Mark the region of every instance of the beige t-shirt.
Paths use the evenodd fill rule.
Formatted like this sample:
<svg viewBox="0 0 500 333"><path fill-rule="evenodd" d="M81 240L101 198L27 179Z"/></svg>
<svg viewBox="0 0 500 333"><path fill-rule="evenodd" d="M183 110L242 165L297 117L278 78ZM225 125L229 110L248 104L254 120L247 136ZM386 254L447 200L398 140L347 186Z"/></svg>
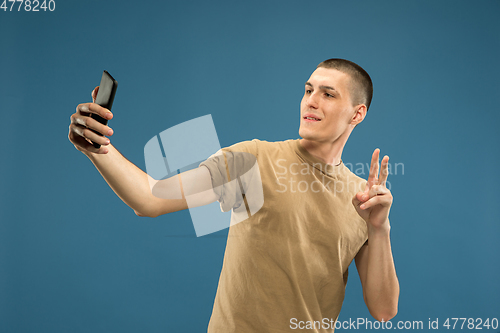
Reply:
<svg viewBox="0 0 500 333"><path fill-rule="evenodd" d="M218 288L208 329L209 333L284 332L298 331L305 332L334 332L323 322L337 319L343 302L349 265L368 238L366 222L358 215L352 204L352 199L356 192L364 190L366 181L355 175L342 163L338 166L325 164L307 152L297 140L270 142L253 139L222 149L225 157L210 159L200 164L209 168L213 180L228 171L228 156L233 152L249 153L256 157L261 176L264 202L261 208L249 218L230 227ZM315 329L298 329L300 320L304 328L308 322L315 322ZM219 202L231 202L230 198L222 198L222 192Z"/></svg>

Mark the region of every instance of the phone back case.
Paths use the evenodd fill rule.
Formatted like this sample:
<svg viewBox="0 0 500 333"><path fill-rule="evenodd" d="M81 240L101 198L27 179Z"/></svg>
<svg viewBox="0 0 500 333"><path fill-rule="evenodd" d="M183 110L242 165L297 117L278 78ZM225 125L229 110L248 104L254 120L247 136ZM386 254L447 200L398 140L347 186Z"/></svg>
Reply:
<svg viewBox="0 0 500 333"><path fill-rule="evenodd" d="M111 110L114 99L116 93L118 82L105 70L104 70L99 87L98 94L97 94L95 103L109 110ZM95 114L91 114L92 118L105 125L107 124L107 119ZM100 148L100 144L92 142L95 148ZM97 134L102 136L103 135L95 131L93 131Z"/></svg>

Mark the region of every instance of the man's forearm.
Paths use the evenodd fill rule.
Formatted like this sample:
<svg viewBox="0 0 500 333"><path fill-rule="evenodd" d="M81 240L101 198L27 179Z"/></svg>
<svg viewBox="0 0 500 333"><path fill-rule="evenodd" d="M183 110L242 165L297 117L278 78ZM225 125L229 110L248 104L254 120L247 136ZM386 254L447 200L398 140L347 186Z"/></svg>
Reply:
<svg viewBox="0 0 500 333"><path fill-rule="evenodd" d="M366 289L365 300L369 309L376 309L377 317L381 318L387 321L396 315L399 295L399 283L397 277L392 254L389 230L374 230L369 227L368 242L368 261L366 279Z"/></svg>
<svg viewBox="0 0 500 333"><path fill-rule="evenodd" d="M151 192L148 179L149 176L139 168L129 161L113 146L110 144L106 146L109 153L105 154L85 153L89 158L112 189L120 198L140 216L154 216L158 214L155 211L154 202L161 199L154 197Z"/></svg>

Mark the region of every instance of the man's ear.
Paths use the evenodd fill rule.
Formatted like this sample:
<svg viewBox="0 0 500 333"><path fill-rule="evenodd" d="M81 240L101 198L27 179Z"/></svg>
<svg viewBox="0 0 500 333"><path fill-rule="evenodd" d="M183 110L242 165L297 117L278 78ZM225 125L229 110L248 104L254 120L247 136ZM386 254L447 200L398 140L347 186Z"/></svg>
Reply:
<svg viewBox="0 0 500 333"><path fill-rule="evenodd" d="M353 125L355 126L362 122L366 116L367 110L366 106L364 104L360 104L355 107L355 111L351 120L351 125Z"/></svg>

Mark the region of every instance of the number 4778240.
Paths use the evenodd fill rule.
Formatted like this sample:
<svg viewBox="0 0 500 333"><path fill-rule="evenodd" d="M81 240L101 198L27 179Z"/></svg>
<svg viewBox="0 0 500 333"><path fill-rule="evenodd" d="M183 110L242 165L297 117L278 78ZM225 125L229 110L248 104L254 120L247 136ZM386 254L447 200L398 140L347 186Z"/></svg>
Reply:
<svg viewBox="0 0 500 333"><path fill-rule="evenodd" d="M21 11L21 7L26 11L35 11L33 12L42 11L55 11L55 0L44 0L41 2L37 0L3 0L3 1L0 7L0 10L4 10L4 12L8 10L11 11L15 10L15 6L18 2L17 11ZM10 5L10 7L7 6ZM24 4L24 9L23 7Z"/></svg>

